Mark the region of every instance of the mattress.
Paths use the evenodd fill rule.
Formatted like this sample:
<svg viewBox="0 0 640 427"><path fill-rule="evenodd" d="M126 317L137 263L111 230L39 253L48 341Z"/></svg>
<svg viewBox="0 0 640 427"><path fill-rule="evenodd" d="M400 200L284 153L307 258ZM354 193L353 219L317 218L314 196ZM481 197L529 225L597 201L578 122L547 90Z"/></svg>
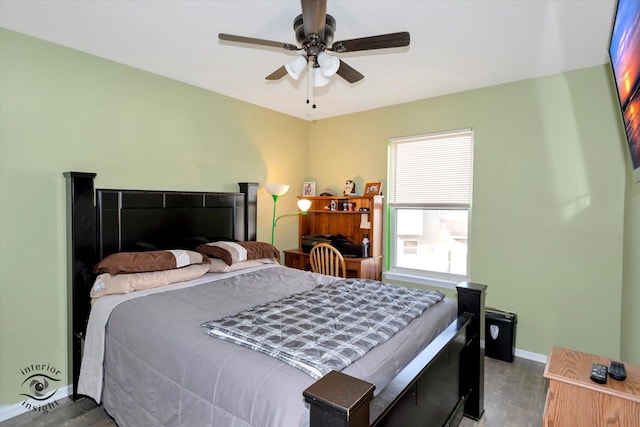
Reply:
<svg viewBox="0 0 640 427"><path fill-rule="evenodd" d="M267 266L219 280L212 273L211 280L200 280L196 286L180 286L122 302L113 309L106 324L104 343L104 384L102 399L105 409L122 426L308 426L309 412L302 395L303 390L316 381L311 376L263 353L207 336L201 324L212 319L224 317L266 302L311 289L332 278L281 266ZM431 307L405 328L346 368L342 372L374 383L378 392L423 348L456 318L456 306L451 300L445 299Z"/></svg>

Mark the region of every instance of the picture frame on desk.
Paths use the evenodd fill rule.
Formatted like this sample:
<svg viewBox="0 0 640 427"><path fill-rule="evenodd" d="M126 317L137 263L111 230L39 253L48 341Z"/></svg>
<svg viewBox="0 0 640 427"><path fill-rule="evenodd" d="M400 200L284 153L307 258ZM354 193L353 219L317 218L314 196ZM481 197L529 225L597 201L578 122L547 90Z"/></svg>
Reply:
<svg viewBox="0 0 640 427"><path fill-rule="evenodd" d="M365 184L364 193L364 197L373 197L381 194L382 183L380 182L371 182Z"/></svg>
<svg viewBox="0 0 640 427"><path fill-rule="evenodd" d="M316 182L304 182L303 187L303 196L311 197L316 195Z"/></svg>

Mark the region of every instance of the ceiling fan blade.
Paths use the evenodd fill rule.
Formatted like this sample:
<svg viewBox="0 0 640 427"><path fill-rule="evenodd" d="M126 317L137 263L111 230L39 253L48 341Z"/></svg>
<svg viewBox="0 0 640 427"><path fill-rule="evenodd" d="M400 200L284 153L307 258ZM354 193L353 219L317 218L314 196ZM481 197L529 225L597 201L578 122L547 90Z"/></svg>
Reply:
<svg viewBox="0 0 640 427"><path fill-rule="evenodd" d="M340 66L338 69L337 74L343 78L350 83L354 83L363 79L365 77L362 74L344 62L344 61L340 60Z"/></svg>
<svg viewBox="0 0 640 427"><path fill-rule="evenodd" d="M326 0L301 0L302 13L303 17L304 32L307 37L311 34L316 34L320 37L320 41L324 39L324 34L326 22Z"/></svg>
<svg viewBox="0 0 640 427"><path fill-rule="evenodd" d="M282 66L276 70L265 78L267 80L278 80L287 75L286 67Z"/></svg>
<svg viewBox="0 0 640 427"><path fill-rule="evenodd" d="M408 31L388 34L354 39L340 41L333 43L331 50L339 53L379 49L408 46L410 42L410 35Z"/></svg>
<svg viewBox="0 0 640 427"><path fill-rule="evenodd" d="M220 32L218 36L220 40L250 44L257 45L280 48L283 48L287 50L302 50L297 46L292 44L267 40L248 37L234 35L222 33Z"/></svg>

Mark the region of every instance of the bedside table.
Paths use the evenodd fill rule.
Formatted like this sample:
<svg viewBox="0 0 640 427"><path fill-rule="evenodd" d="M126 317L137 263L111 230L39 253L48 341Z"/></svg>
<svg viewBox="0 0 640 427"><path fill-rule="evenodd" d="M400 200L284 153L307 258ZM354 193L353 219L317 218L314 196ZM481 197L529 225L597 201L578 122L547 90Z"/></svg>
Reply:
<svg viewBox="0 0 640 427"><path fill-rule="evenodd" d="M606 384L595 383L590 378L592 363L599 363L608 367L612 359L553 346L549 355L543 376L549 380L549 385L543 418L543 426L549 427L572 426L610 426L631 427L640 426L640 366L624 362L628 377L623 381L618 381L608 377Z"/></svg>

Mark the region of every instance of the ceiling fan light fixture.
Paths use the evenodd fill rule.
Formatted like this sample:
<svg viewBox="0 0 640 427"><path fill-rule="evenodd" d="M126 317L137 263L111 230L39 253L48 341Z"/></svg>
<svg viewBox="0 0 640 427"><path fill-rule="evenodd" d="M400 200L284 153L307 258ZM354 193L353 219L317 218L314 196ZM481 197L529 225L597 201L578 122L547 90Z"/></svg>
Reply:
<svg viewBox="0 0 640 427"><path fill-rule="evenodd" d="M319 65L323 75L326 77L330 77L334 75L338 70L340 66L340 60L336 57L328 54L322 51L317 58L318 65Z"/></svg>
<svg viewBox="0 0 640 427"><path fill-rule="evenodd" d="M318 68L313 68L314 74L314 87L322 87L327 85L331 82L330 81L323 73L321 69L322 68L316 67Z"/></svg>
<svg viewBox="0 0 640 427"><path fill-rule="evenodd" d="M298 80L307 67L307 56L300 55L289 61L284 65L287 72L290 76L296 80Z"/></svg>

